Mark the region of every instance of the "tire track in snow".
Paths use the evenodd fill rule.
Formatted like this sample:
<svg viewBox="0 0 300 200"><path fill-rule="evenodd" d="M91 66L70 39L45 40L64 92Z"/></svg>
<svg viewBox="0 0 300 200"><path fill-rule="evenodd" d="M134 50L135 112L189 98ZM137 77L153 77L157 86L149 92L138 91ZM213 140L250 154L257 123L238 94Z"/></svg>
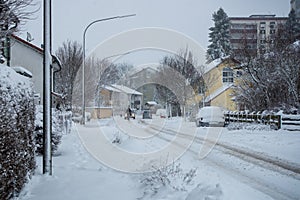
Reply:
<svg viewBox="0 0 300 200"><path fill-rule="evenodd" d="M227 153L240 158L244 160L249 162L250 161L257 160L261 162L257 163L253 163L253 164L257 164L269 170L271 170L279 172L285 174L283 175L291 176L296 179L300 180L300 165L296 163L293 163L289 161L278 158L275 158L269 155L264 154L260 152L256 152L242 147L233 146L228 144L222 143L219 140L216 144L216 146L222 148L219 150L227 150ZM171 135L175 135L176 133L170 129L160 129L161 132L164 133ZM195 139L196 142L203 142L208 139L202 137L196 136ZM190 137L189 135L182 133L178 133L179 137ZM156 129L153 124L152 126L148 127L150 128L157 131L159 129ZM284 170L282 170L278 169L280 168ZM207 141L210 142L214 142L212 141Z"/></svg>
<svg viewBox="0 0 300 200"><path fill-rule="evenodd" d="M215 145L219 148L213 148L223 153L229 154L237 158L245 161L254 165L257 165L266 169L295 179L300 180L300 175L298 172L299 168L298 168L293 164L284 164L282 160L275 160L275 158L267 157L264 155L259 155L258 152L245 152L249 150L247 150L225 144L219 142ZM294 196L289 193L285 191L280 190L277 186L272 183L267 183L263 180L257 180L260 178L247 175L242 171L226 165L218 160L214 160L208 157L202 161L209 163L209 165L219 169L225 171L240 181L242 179L244 183L257 190L268 195L274 199L282 200L285 199L298 199L298 196ZM166 128L162 129L160 128L161 133L172 135L178 134L178 137L187 137L189 136L183 133L179 133L175 132L171 129ZM206 139L196 135L195 142L200 144ZM172 140L165 138L162 134L158 134L155 136L166 141L170 141ZM148 131L152 131L150 129L157 131L157 129L153 124L150 126ZM198 156L199 152L191 149L187 150ZM176 144L180 146L182 144Z"/></svg>

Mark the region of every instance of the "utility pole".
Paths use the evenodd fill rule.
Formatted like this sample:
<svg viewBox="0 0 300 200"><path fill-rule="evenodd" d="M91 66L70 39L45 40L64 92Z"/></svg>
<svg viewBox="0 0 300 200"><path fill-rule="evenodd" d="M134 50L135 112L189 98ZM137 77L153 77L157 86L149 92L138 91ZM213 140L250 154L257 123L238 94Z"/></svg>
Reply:
<svg viewBox="0 0 300 200"><path fill-rule="evenodd" d="M44 53L43 62L44 66L43 75L43 151L44 149L43 156L43 174L52 175L52 166L51 143L51 59L51 21L51 0L44 0L44 28L43 35Z"/></svg>

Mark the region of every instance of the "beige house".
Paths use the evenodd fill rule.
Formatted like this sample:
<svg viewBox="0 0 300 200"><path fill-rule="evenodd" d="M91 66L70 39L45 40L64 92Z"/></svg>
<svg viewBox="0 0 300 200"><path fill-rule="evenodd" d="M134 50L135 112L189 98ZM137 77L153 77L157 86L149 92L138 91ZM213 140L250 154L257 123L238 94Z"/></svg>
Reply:
<svg viewBox="0 0 300 200"><path fill-rule="evenodd" d="M142 105L143 98L143 94L135 90L130 88L123 85L118 85L114 84L112 85L106 85L101 87L100 92L100 104L101 106L97 108L87 108L87 112L91 112L92 116L92 118L106 118L111 117L114 115L123 115L128 107L129 105L131 109L135 109L140 110Z"/></svg>

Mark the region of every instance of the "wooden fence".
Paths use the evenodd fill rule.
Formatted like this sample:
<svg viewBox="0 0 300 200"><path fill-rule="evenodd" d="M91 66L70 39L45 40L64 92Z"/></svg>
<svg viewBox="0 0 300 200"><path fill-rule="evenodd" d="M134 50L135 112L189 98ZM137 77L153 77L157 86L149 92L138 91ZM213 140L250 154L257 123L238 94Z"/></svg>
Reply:
<svg viewBox="0 0 300 200"><path fill-rule="evenodd" d="M226 112L228 113L224 113L225 121L225 125L227 125L231 123L232 122L255 123L270 125L272 128L277 129L283 129L293 131L300 131L300 115L286 115L266 114L254 113L234 112Z"/></svg>
<svg viewBox="0 0 300 200"><path fill-rule="evenodd" d="M295 131L300 131L300 115L282 115L281 118L281 128L286 130Z"/></svg>

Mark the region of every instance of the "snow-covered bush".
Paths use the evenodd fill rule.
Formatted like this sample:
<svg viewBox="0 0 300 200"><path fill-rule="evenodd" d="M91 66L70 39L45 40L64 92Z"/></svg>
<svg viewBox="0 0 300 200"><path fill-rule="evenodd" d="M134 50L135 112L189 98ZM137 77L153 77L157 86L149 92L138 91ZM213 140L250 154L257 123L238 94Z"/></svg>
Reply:
<svg viewBox="0 0 300 200"><path fill-rule="evenodd" d="M173 164L156 169L152 172L146 173L142 175L141 182L145 187L144 195L141 199L147 196L153 196L159 192L160 190L164 188L169 189L173 191L184 191L186 190L186 186L192 184L193 179L196 175L197 170L193 168L186 172L184 172L184 171L180 165L180 163L177 164L173 163Z"/></svg>
<svg viewBox="0 0 300 200"><path fill-rule="evenodd" d="M35 127L34 131L36 148L36 153L41 154L43 154L43 107L39 105L40 106L36 106L35 115L36 115L35 122ZM52 109L52 130L51 143L52 153L54 153L56 152L61 141L62 133L62 126L60 122L59 121L59 117L58 112L56 109Z"/></svg>
<svg viewBox="0 0 300 200"><path fill-rule="evenodd" d="M234 123L230 123L227 127L228 130L245 130L256 131L254 130L263 131L270 131L276 129L274 126L276 125L263 124L253 123L244 123L232 122Z"/></svg>
<svg viewBox="0 0 300 200"><path fill-rule="evenodd" d="M33 132L34 130L34 104L32 84L29 79L16 73L14 70L6 66L0 64L0 199L9 199L18 194L35 169L34 148Z"/></svg>

